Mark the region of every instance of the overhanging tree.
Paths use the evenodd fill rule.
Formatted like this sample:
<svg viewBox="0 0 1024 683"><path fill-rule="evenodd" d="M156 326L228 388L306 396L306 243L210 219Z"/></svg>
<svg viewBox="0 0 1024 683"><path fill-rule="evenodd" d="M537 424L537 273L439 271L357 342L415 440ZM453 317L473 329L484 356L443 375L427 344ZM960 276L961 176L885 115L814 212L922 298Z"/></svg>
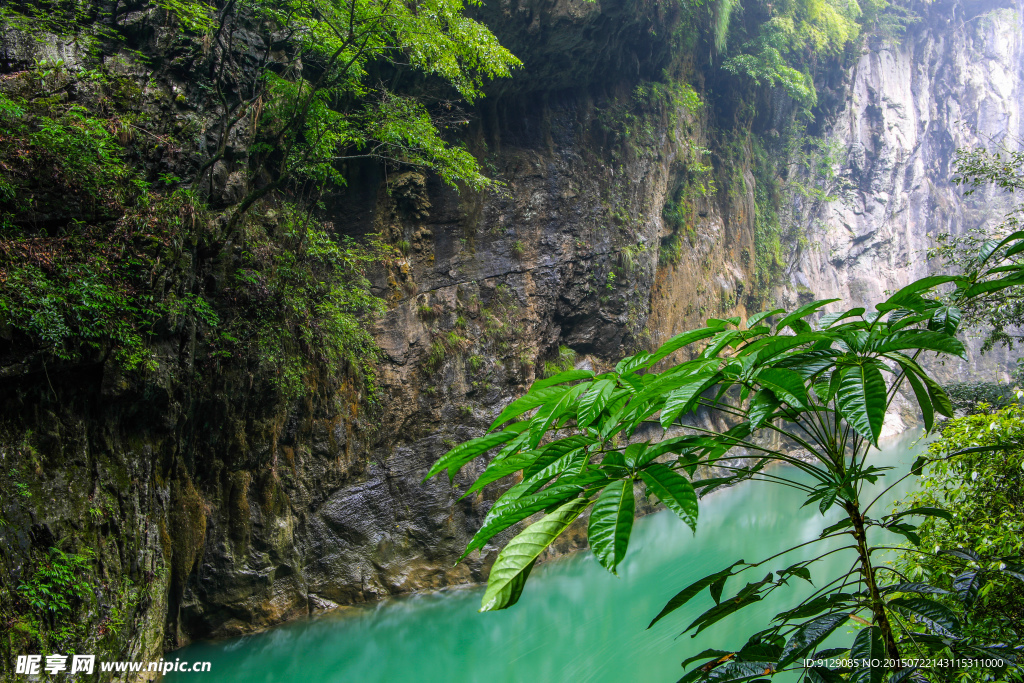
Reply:
<svg viewBox="0 0 1024 683"><path fill-rule="evenodd" d="M1022 269L1001 265L1006 254L1024 244L1024 235L1016 235L1001 243L987 244L973 271L963 276L932 276L910 284L868 312L862 307L815 317L831 300L818 301L788 312L773 309L748 318L710 319L706 327L677 335L654 352L625 357L610 373L571 370L533 384L529 392L503 410L486 435L456 446L434 464L427 477L447 472L450 477L471 460L498 450L466 495L511 474L523 477L494 503L465 553L484 547L496 534L535 514L546 513L509 542L494 561L480 610L506 609L518 600L537 557L589 508L589 542L596 559L614 573L628 546L635 511L634 486L640 484L695 529L698 517L698 495L748 479L792 487L823 513L837 506L846 514L814 541L780 551L757 563L738 561L682 589L651 622L663 620L707 588L716 603L684 629L695 634L758 601L796 578L809 580L818 561L839 550L855 551L858 563L848 574L817 578L820 588L750 636L738 651L708 649L683 663L701 662L681 680L744 681L799 668L816 683L835 681L842 674L876 683L889 674L894 683L910 676L936 676L935 671L902 664L907 657L940 656L976 660L987 658L1003 670L1018 658L1014 643L979 643L960 637L957 613L928 596L942 589L908 581L879 558L898 541L918 542L912 519L948 514L936 508L922 507L881 515L863 487L886 477L888 470L868 463L869 449L877 446L886 412L902 384L908 383L930 431L937 415L952 415L949 398L919 362L923 353L963 356L965 348L956 337L963 303L1021 281ZM820 650L825 640L851 617L868 624L845 648ZM776 568L790 551L837 538L846 542L811 559ZM805 657L840 655L870 664L845 669L802 668ZM711 411L732 426L719 433L682 421L697 410ZM774 568L761 578L755 575L729 599L721 598L728 582L756 568ZM1021 579L1020 558L997 558L997 570ZM693 359L656 371L664 359L685 348ZM768 466L780 462L810 476L810 483ZM810 462L789 453L794 445L813 456ZM955 290L943 298L933 292L941 285ZM694 481L693 476L713 469L716 475ZM652 438L648 425L667 430ZM925 460L918 459L911 474L919 474ZM877 533L894 534L878 542ZM681 425L683 434L666 432Z"/></svg>

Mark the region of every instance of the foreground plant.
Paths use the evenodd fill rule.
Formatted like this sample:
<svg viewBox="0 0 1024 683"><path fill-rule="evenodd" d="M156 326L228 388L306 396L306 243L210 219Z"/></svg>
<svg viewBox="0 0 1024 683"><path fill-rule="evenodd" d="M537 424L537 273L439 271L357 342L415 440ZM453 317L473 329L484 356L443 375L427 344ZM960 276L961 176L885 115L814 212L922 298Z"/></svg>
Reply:
<svg viewBox="0 0 1024 683"><path fill-rule="evenodd" d="M911 676L946 677L949 672L915 666L908 658L945 657L1002 672L1019 656L1011 643L979 643L961 637L957 612L931 597L943 589L907 580L880 559L897 541L919 542L912 519L949 515L937 507L917 507L884 516L864 489L889 471L868 463L869 449L877 447L886 411L905 380L916 398L928 431L937 415L953 416L949 398L918 361L924 352L963 357L965 348L955 336L961 318L958 306L941 302L932 290L951 282L957 290L943 300L961 302L1020 281L1021 270L987 265L1024 241L1024 233L987 246L979 268L965 277L935 276L912 283L869 312L862 307L812 318L833 300L816 301L789 313L777 309L752 316L742 326L739 318L709 320L706 327L675 336L653 353L643 352L624 359L609 373L569 370L533 384L529 392L503 410L486 435L453 448L435 463L428 476L447 471L450 477L471 460L499 448L466 496L506 476L521 473L522 478L495 502L465 553L481 548L498 533L541 511L546 514L511 540L493 564L481 611L503 609L516 603L537 557L589 508L588 539L596 559L613 574L627 552L635 511L634 489L639 483L695 530L698 517L698 495L748 479L779 484L799 491L824 514L836 506L846 514L812 542L785 549L758 563L739 560L681 590L650 623L663 620L707 588L716 603L683 630L695 635L797 579L811 581L816 562L843 549L856 553L856 565L840 576L813 576L817 590L752 635L739 651L708 649L683 663L701 662L681 680L743 681L796 669L814 681L832 681L844 674L875 683L891 673L893 683ZM846 647L821 649L826 639L850 619L866 625ZM732 426L720 434L683 420L698 411L708 411ZM840 656L857 661L848 668L802 668L804 658ZM821 554L786 566L786 553L820 543L830 544ZM773 568L765 576L752 576L730 598L722 599L727 583L756 568ZM1019 558L998 558L993 571L1024 579ZM656 372L657 364L684 349L693 359ZM791 455L795 448L807 451L810 461ZM987 445L948 455L990 451ZM927 459L918 459L911 474L919 474ZM779 462L793 469L769 468Z"/></svg>

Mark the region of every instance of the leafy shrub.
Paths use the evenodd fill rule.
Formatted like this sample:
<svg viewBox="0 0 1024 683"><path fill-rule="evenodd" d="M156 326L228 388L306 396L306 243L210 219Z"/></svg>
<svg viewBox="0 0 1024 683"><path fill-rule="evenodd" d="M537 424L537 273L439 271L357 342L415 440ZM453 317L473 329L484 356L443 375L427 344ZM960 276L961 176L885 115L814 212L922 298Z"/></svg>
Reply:
<svg viewBox="0 0 1024 683"><path fill-rule="evenodd" d="M905 552L901 555L896 567L912 582L926 581L952 593L966 593L970 607L964 626L965 633L979 643L1004 642L1024 638L1024 593L1012 578L997 572L1002 560L983 559L1024 556L1024 439L1024 406L1013 404L991 412L980 412L951 420L946 424L941 438L928 446L931 463L922 478L922 489L908 498L906 508L927 507L944 509L950 513L948 518L929 517L919 528L920 546L936 553ZM992 580L982 585L977 575L980 571L993 573ZM951 595L939 598L948 605L955 601ZM963 556L971 560L971 566L964 572ZM968 679L981 680L976 674Z"/></svg>

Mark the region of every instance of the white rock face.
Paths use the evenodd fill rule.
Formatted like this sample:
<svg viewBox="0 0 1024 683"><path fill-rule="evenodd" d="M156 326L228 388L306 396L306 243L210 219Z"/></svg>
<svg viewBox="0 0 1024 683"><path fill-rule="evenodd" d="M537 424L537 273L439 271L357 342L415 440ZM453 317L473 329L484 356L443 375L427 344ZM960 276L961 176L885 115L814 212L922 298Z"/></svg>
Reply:
<svg viewBox="0 0 1024 683"><path fill-rule="evenodd" d="M812 291L816 298L840 297L851 306L870 304L938 267L924 256L934 234L944 232L961 233L972 228L1000 222L1011 204L1011 197L994 191L967 197L952 182L952 159L957 148L1004 145L1018 149L1024 136L1024 21L1024 3L1019 0L1011 7L997 7L991 1L928 9L925 20L909 31L900 45L870 40L852 74L847 106L831 127L829 137L845 148L847 161L840 174L846 183L837 200L824 205L810 230L808 247L802 249L790 271L791 286L784 295L792 304L798 291ZM948 376L964 379L977 368L977 358L968 365L947 368ZM1003 363L1006 353L987 356Z"/></svg>

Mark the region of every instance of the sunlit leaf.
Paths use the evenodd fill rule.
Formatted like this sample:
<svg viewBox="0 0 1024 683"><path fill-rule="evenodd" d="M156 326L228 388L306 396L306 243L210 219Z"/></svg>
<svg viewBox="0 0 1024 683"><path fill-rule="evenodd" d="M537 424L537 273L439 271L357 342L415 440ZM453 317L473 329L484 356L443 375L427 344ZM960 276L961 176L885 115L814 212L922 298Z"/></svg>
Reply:
<svg viewBox="0 0 1024 683"><path fill-rule="evenodd" d="M690 481L664 464L654 462L640 473L649 491L655 494L664 505L674 512L695 532L698 515L698 503L695 491Z"/></svg>
<svg viewBox="0 0 1024 683"><path fill-rule="evenodd" d="M858 365L844 369L835 400L840 412L854 430L877 447L877 441L880 434L887 406L885 381L878 369L870 365Z"/></svg>
<svg viewBox="0 0 1024 683"><path fill-rule="evenodd" d="M632 479L627 479L614 482L606 487L594 504L589 520L588 537L593 554L600 564L614 574L618 565L624 557L627 549L635 515L635 504Z"/></svg>
<svg viewBox="0 0 1024 683"><path fill-rule="evenodd" d="M503 610L515 603L522 591L522 583L536 559L582 512L590 503L586 498L576 498L569 501L530 526L514 538L509 543L499 554L489 574L487 587L481 602L481 611Z"/></svg>
<svg viewBox="0 0 1024 683"><path fill-rule="evenodd" d="M506 442L518 436L516 432L509 430L487 435L457 445L436 461L424 479L429 479L444 470L448 469L450 477L465 464L477 456L496 446Z"/></svg>

